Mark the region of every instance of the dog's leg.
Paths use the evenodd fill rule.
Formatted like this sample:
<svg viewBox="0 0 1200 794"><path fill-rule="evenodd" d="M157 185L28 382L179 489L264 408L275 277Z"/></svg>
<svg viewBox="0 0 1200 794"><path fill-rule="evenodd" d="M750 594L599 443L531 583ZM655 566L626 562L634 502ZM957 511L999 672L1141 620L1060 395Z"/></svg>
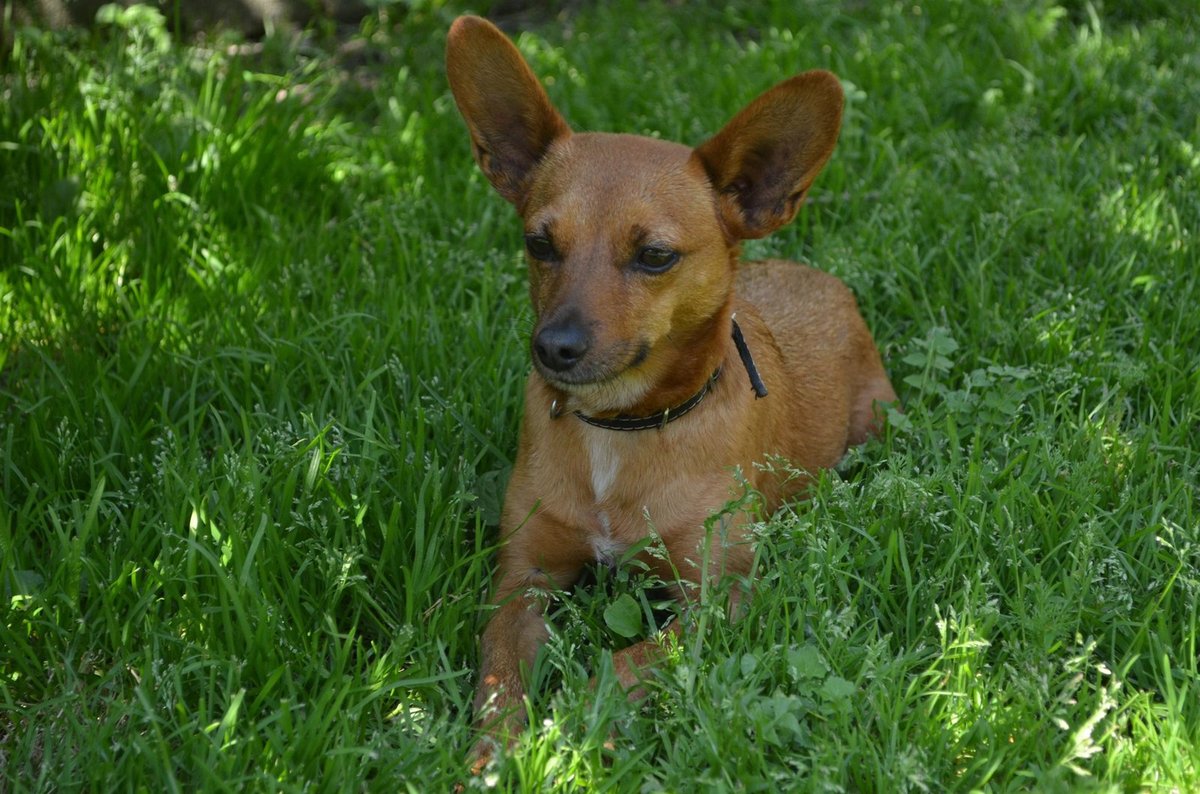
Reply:
<svg viewBox="0 0 1200 794"><path fill-rule="evenodd" d="M524 700L525 690L524 678L531 670L539 650L548 637L541 600L525 592L498 595L499 605L491 617L482 636L482 666L474 704L477 723L484 733L472 752L474 773L480 771L490 758L495 743L510 743L525 722Z"/></svg>
<svg viewBox="0 0 1200 794"><path fill-rule="evenodd" d="M727 515L716 523L711 534L699 528L693 533L686 533L666 541L669 563L659 560L649 561L656 574L665 581L677 580L671 587L674 599L682 605L702 592L700 580L707 578L710 593L724 576L743 577L750 572L753 562L753 548L744 535L748 517L744 514ZM643 683L657 665L663 661L672 642L677 641L692 629L694 617L686 607L684 613L655 636L614 653L613 664L616 678L631 700L639 700L646 695ZM736 583L728 592L728 615L731 620L739 619L750 590L745 586Z"/></svg>
<svg viewBox="0 0 1200 794"><path fill-rule="evenodd" d="M683 634L683 618L681 617L662 630L658 635L637 643L613 654L613 666L615 675L619 684L631 701L641 700L647 693L642 685L649 674L665 657L670 644Z"/></svg>
<svg viewBox="0 0 1200 794"><path fill-rule="evenodd" d="M484 733L472 751L472 770L477 773L484 767L498 744L510 745L525 723L525 680L531 671L538 652L549 636L544 617L544 602L535 591L569 587L578 579L586 558L581 550L568 543L552 543L549 536L556 525L534 518L519 529L501 552L492 603L496 606L481 637L482 664L474 704L476 726Z"/></svg>
<svg viewBox="0 0 1200 794"><path fill-rule="evenodd" d="M648 694L643 685L654 669L665 659L672 644L679 641L693 626L686 614L681 616L663 629L655 636L613 653L613 667L617 681L631 701L639 701ZM728 612L731 620L737 620L741 615L745 597L736 589L730 593Z"/></svg>

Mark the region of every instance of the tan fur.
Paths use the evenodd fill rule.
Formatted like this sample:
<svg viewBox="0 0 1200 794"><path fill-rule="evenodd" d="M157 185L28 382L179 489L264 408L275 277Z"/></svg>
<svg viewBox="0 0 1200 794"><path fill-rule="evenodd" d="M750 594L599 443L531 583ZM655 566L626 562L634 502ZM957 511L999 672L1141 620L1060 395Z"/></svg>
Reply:
<svg viewBox="0 0 1200 794"><path fill-rule="evenodd" d="M807 478L785 480L760 465L776 454L806 473L835 465L846 449L879 431L879 404L896 398L851 292L835 277L783 260L739 264L739 240L766 235L793 218L807 190L832 153L840 124L843 94L835 76L811 71L779 84L747 106L720 133L698 148L628 135L571 132L507 37L481 18L462 17L451 28L446 55L449 81L472 138L476 160L497 191L516 206L528 233L554 242L551 262L529 257L530 295L537 318L519 450L505 500L493 612L483 635L477 718L488 735L510 738L523 722L524 675L547 636L540 605L530 588L571 586L589 562L612 561L655 529L668 551L669 563L648 555L644 561L667 581L748 573L754 552L740 517L727 524L702 571L706 519L737 493L736 470L762 496L768 512L803 489ZM649 416L694 395L719 365L722 375L694 412L657 430L623 432L590 426L571 414ZM632 687L659 647L653 639L625 650L614 658L622 683ZM569 367L537 350L562 327L586 342L586 351ZM735 315L770 395L757 400L730 333ZM677 264L662 273L647 273L636 264L646 246L679 253ZM489 753L486 740L474 750L477 770ZM562 343L554 349L574 357L578 346Z"/></svg>

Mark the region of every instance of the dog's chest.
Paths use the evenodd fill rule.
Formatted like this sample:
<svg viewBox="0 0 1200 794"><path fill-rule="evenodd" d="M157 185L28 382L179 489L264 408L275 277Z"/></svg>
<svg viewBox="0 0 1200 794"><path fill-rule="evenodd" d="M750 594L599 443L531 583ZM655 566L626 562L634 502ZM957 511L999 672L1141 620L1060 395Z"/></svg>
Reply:
<svg viewBox="0 0 1200 794"><path fill-rule="evenodd" d="M631 548L652 533L670 548L674 543L685 542L703 527L706 518L730 498L732 485L731 465L719 449L687 443L691 439L667 435L671 430L623 433L598 429L583 435L582 461L586 466L586 473L578 482L579 511L574 515L585 530L585 541L594 560L612 566Z"/></svg>
<svg viewBox="0 0 1200 794"><path fill-rule="evenodd" d="M652 529L666 539L683 525L694 526L703 521L708 502L703 493L704 479L692 477L678 449L664 445L661 437L601 430L587 435L585 443L588 471L586 491L590 485L592 520L588 522L587 540L597 562L614 565L626 550L646 537Z"/></svg>

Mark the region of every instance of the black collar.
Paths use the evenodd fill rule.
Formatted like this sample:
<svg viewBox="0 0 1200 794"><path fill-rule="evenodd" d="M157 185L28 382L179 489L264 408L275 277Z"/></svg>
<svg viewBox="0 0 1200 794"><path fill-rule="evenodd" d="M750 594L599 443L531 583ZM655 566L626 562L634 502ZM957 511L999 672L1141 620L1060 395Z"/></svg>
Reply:
<svg viewBox="0 0 1200 794"><path fill-rule="evenodd" d="M633 431L657 428L661 429L671 422L678 419L699 405L714 387L722 372L723 367L719 366L704 383L699 391L682 403L648 416L638 417L623 415L612 418L600 418L588 416L578 411L574 412L575 416L589 425L605 429L623 431ZM749 377L756 399L767 396L767 391L760 377L740 328L734 318L732 322L732 336L740 357ZM557 416L554 406L552 410L552 416Z"/></svg>
<svg viewBox="0 0 1200 794"><path fill-rule="evenodd" d="M604 418L590 417L578 411L574 412L575 416L589 425L609 430L632 431L665 427L665 425L681 417L699 405L712 389L721 373L721 367L719 366L706 381L700 390L683 403L648 416L638 417L623 415L612 418Z"/></svg>

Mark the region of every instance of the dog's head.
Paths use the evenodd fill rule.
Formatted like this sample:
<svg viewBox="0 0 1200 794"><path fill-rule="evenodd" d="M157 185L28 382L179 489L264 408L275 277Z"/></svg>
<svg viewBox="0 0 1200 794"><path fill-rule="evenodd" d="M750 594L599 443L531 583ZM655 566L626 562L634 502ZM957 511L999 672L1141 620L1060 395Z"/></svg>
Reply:
<svg viewBox="0 0 1200 794"><path fill-rule="evenodd" d="M524 221L531 296L537 320L532 339L532 359L541 377L594 413L630 411L652 394L667 406L710 374L716 352L727 336L739 241L764 236L793 219L808 188L832 153L839 129L843 99L839 81L829 72L811 71L782 82L757 98L710 140L696 148L639 136L572 132L512 43L493 24L476 17L461 17L451 26L447 49L447 71L454 97L469 129L476 161L495 189L516 207Z"/></svg>

